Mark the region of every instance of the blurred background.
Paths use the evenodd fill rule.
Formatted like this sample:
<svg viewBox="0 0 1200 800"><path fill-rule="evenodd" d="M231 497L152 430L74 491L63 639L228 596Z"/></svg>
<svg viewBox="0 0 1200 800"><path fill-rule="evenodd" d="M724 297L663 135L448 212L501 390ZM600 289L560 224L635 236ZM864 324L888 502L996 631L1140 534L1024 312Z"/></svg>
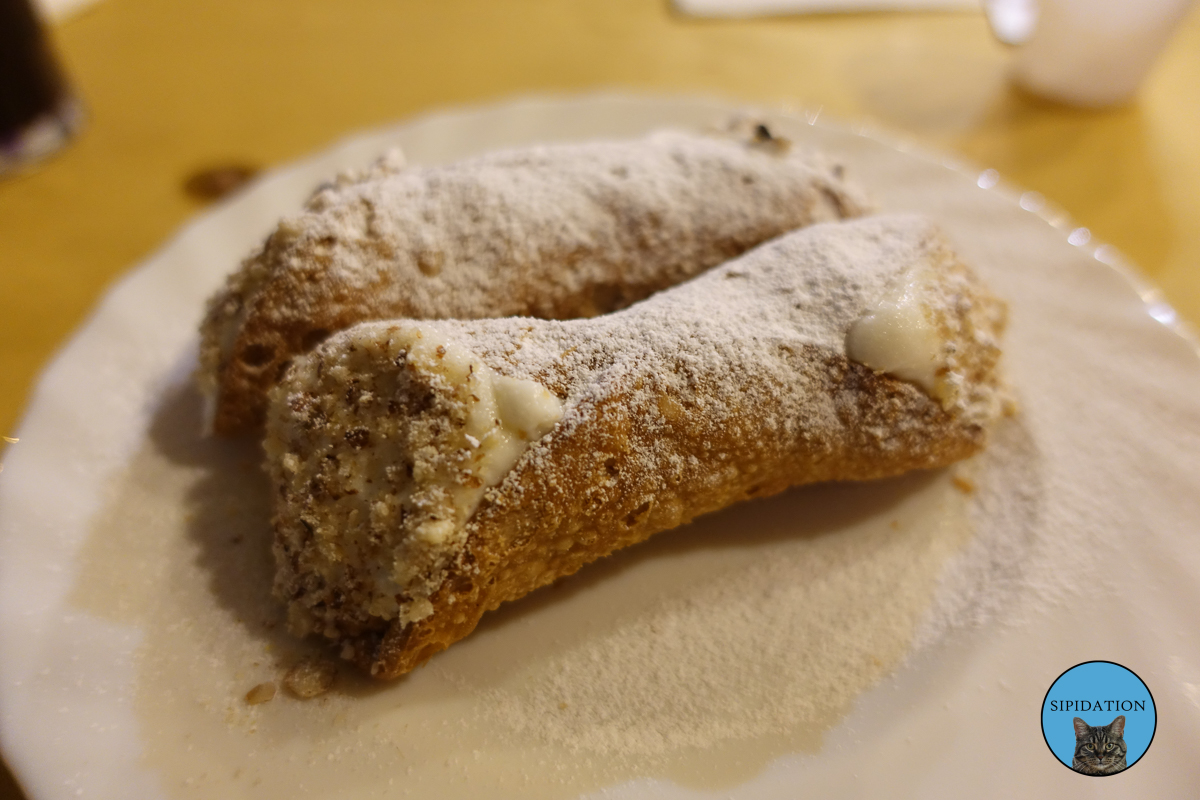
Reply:
<svg viewBox="0 0 1200 800"><path fill-rule="evenodd" d="M1017 51L996 39L980 4L930 0L922 10L786 13L786 2L758 2L759 17L689 14L664 0L408 0L100 0L96 3L43 0L48 40L86 115L67 147L34 166L0 177L0 434L13 434L37 375L114 280L162 245L182 223L256 172L292 161L355 131L442 107L537 93L572 93L602 90L710 95L775 108L805 109L848 121L862 121L998 171L1001 179L1046 195L1100 240L1114 244L1163 290L1185 321L1200 322L1200 29L1200 9L1179 2L1165 45L1132 98L1099 109L1068 105L1016 87L1010 77ZM22 798L10 776L0 768L0 800ZM705 13L730 10L719 2L694 0L681 7Z"/></svg>

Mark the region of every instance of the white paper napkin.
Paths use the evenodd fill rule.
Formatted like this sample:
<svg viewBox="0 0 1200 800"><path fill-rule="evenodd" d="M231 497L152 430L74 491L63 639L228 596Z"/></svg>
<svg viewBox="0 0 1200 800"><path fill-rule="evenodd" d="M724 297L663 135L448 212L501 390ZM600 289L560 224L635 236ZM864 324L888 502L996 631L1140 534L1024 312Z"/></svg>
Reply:
<svg viewBox="0 0 1200 800"><path fill-rule="evenodd" d="M889 10L979 10L982 5L981 0L674 0L676 8L684 14L709 17L733 17L817 13Z"/></svg>

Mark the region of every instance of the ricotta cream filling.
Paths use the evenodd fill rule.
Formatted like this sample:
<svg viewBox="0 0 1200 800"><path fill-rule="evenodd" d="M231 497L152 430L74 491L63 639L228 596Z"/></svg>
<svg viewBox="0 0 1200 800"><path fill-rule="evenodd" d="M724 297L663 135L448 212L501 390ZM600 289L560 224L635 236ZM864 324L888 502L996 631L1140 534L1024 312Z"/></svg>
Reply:
<svg viewBox="0 0 1200 800"><path fill-rule="evenodd" d="M481 362L466 347L439 338L427 330L415 328L406 332L392 344L406 350L408 367L447 381L450 393L463 409L462 423L441 445L447 457L439 470L420 470L414 475L423 496L443 498L440 511L413 529L411 545L431 551L451 552L464 543L465 527L489 487L499 484L531 445L551 431L563 416L563 404L558 398L538 382L502 376ZM403 587L412 580L406 558L396 563L394 579ZM416 598L412 608L400 611L402 617L420 618L432 609Z"/></svg>
<svg viewBox="0 0 1200 800"><path fill-rule="evenodd" d="M466 420L461 432L461 445L465 455L460 464L460 471L467 479L444 486L455 498L456 511L466 520L474 511L486 489L499 483L530 445L552 430L563 415L562 402L538 382L501 376L473 357L469 351L459 345L435 339L417 328L406 343L409 363L420 370L437 374L450 381L466 408Z"/></svg>
<svg viewBox="0 0 1200 800"><path fill-rule="evenodd" d="M943 393L939 378L946 365L946 343L936 323L933 311L927 299L936 294L935 277L928 268L914 267L890 285L881 298L851 325L845 343L847 357L875 370L915 383L933 397L940 400Z"/></svg>

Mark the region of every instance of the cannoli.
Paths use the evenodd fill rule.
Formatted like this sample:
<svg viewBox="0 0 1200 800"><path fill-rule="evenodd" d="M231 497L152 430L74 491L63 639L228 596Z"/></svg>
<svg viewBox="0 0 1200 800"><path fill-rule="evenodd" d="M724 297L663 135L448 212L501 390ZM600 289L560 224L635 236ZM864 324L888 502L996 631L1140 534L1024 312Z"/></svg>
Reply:
<svg viewBox="0 0 1200 800"><path fill-rule="evenodd" d="M337 334L295 364L272 395L266 438L268 470L276 488L276 595L288 604L289 627L297 634L317 633L336 642L342 655L379 677L398 677L472 631L483 613L575 571L590 561L730 504L809 482L870 479L949 464L979 450L1005 402L997 365L1005 309L958 260L934 226L919 216L891 216L819 225L786 235L681 285L604 317L565 321L519 319L367 322Z"/></svg>
<svg viewBox="0 0 1200 800"><path fill-rule="evenodd" d="M815 222L860 215L866 202L841 179L841 168L790 147L761 127L748 139L663 132L641 140L534 147L491 154L447 166L405 169L399 156L385 159L363 175L346 175L315 193L301 214L282 220L259 251L250 256L210 301L202 328L200 385L209 401L209 426L220 434L247 431L262 423L266 394L293 358L332 333L368 319L484 318L523 315L555 320L593 316L618 309L691 277L784 232Z"/></svg>

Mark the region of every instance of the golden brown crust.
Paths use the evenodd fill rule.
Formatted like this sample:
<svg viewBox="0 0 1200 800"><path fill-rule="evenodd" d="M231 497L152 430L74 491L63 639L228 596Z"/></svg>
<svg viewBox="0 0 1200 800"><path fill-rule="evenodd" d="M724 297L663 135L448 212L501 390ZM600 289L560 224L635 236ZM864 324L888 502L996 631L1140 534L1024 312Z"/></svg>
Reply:
<svg viewBox="0 0 1200 800"><path fill-rule="evenodd" d="M692 414L680 414L665 428L645 423L659 416L658 409L617 395L598 405L591 421L551 446L548 460L555 469L523 469L517 478L519 503L500 501L480 510L465 553L450 571L433 602L443 612L408 625L390 624L384 633L364 636L353 643L354 660L360 667L379 678L395 678L410 671L474 630L484 613L572 573L591 562L708 513L747 499L767 497L796 485L834 480L863 480L942 466L969 456L983 446L986 432L979 426L962 427L937 404L914 394L910 385L839 358L821 369L834 381L826 388L845 401L839 404L846 436L810 447L786 448L754 425L754 414L739 415L742 422L716 434ZM693 465L663 482L660 464L628 457L638 441L652 435L684 463ZM883 425L895 430L900 419L919 422L885 446L863 431ZM704 467L717 452L742 468L717 483Z"/></svg>

